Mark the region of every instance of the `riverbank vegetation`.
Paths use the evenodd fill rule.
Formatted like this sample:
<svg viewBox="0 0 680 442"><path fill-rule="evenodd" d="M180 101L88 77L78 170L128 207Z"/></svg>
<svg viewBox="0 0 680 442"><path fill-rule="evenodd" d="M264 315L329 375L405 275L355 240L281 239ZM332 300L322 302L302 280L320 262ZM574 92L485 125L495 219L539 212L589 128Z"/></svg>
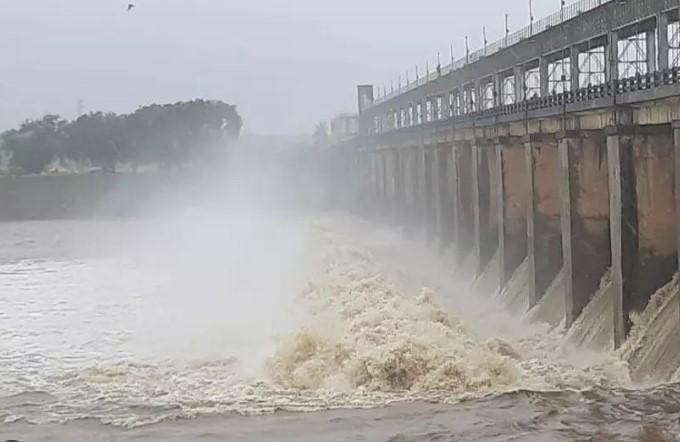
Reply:
<svg viewBox="0 0 680 442"><path fill-rule="evenodd" d="M218 159L226 152L229 145L239 137L243 121L234 106L220 101L196 100L171 104L144 106L129 114L96 112L83 115L72 121L68 121L57 115L48 115L38 120L27 120L17 128L0 133L0 149L9 169L17 173L38 174L54 169L83 170L99 169L113 172L124 166L132 170L145 166L156 166L162 168L180 168L191 163L210 163Z"/></svg>

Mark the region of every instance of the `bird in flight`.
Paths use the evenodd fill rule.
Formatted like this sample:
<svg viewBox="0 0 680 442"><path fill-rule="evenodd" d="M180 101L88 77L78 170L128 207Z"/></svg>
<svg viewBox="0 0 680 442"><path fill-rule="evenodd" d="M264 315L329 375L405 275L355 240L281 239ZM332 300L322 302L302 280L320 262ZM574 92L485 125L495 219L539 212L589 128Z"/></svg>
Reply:
<svg viewBox="0 0 680 442"><path fill-rule="evenodd" d="M135 4L131 3L129 3L127 7L127 11L129 12L130 11L136 7Z"/></svg>

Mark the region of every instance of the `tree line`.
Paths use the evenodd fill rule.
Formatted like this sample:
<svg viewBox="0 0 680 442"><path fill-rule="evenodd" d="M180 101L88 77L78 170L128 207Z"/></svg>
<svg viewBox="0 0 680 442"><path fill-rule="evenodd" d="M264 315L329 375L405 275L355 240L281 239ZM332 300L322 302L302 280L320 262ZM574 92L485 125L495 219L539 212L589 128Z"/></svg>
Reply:
<svg viewBox="0 0 680 442"><path fill-rule="evenodd" d="M223 155L229 143L239 137L242 125L242 119L234 106L220 101L195 100L163 105L156 104L142 107L130 114L96 112L85 114L72 121L68 121L57 115L47 115L37 120L27 120L17 128L5 131L0 136L0 146L11 168L22 173L33 174L42 173L57 160L63 163L114 171L121 165L127 165L134 170L143 165L155 165L161 167L181 167L190 162L211 162Z"/></svg>

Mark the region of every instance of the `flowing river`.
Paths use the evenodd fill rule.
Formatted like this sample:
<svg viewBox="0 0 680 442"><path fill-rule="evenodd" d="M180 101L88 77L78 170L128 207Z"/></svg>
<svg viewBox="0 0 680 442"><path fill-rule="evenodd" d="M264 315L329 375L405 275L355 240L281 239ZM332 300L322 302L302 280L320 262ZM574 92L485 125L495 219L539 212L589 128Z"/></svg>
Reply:
<svg viewBox="0 0 680 442"><path fill-rule="evenodd" d="M493 293L474 293L470 282L452 273L448 260L424 246L420 239L405 239L398 231L351 218L246 209L234 211L198 206L166 217L108 221L43 221L0 224L0 440L43 441L168 441L505 441L509 440L680 441L680 385L637 385L630 381L626 365L611 354L574 348L563 339L563 332L507 312Z"/></svg>

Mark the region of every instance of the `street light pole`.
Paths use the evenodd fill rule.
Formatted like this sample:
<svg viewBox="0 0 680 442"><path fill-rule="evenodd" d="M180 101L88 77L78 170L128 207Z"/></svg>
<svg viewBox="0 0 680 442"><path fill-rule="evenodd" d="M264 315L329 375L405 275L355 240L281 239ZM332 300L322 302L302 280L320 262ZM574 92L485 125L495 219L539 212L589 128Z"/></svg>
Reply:
<svg viewBox="0 0 680 442"><path fill-rule="evenodd" d="M482 30L483 32L484 51L484 53L485 57L487 54L487 45L488 43L486 33L486 29L484 25Z"/></svg>
<svg viewBox="0 0 680 442"><path fill-rule="evenodd" d="M507 48L508 44L508 39L510 30L509 29L509 14L507 13L505 13L505 45Z"/></svg>
<svg viewBox="0 0 680 442"><path fill-rule="evenodd" d="M467 34L465 37L466 59L466 65L469 64L469 42Z"/></svg>

